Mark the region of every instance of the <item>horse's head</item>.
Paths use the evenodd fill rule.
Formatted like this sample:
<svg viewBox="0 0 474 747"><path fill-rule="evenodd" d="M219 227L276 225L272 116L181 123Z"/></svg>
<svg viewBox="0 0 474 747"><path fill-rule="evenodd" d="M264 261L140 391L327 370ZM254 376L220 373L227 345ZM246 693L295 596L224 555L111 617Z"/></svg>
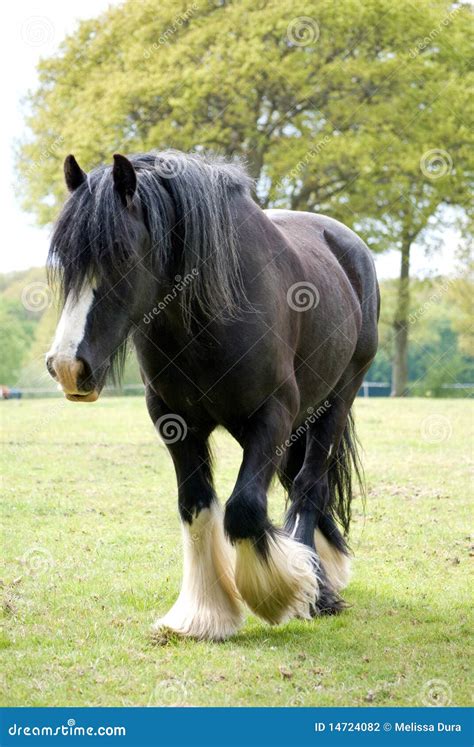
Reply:
<svg viewBox="0 0 474 747"><path fill-rule="evenodd" d="M242 198L250 208L250 179L238 164L170 150L136 155L129 159L115 154L113 167L99 167L86 175L71 155L65 161L66 183L71 194L64 206L54 229L49 257L49 265L63 292L64 308L47 361L48 370L59 383L68 398L74 401L94 401L99 395L109 371L115 372L129 334L138 330L148 338L150 311L166 307L164 315L179 321L190 331L191 319L236 318L248 304L243 286L237 239L238 228L235 201ZM152 323L161 324L162 316Z"/></svg>
<svg viewBox="0 0 474 747"><path fill-rule="evenodd" d="M60 281L64 304L53 343L46 357L47 370L60 385L69 401L95 402L103 388L107 375L123 357L126 340L139 322L153 295L154 279L148 259L150 244L140 201L134 198L137 186L136 172L130 161L123 156L115 155L113 167L97 168L87 177L72 155L67 157L64 168L67 186L71 194L64 206L53 233L49 261L52 272Z"/></svg>

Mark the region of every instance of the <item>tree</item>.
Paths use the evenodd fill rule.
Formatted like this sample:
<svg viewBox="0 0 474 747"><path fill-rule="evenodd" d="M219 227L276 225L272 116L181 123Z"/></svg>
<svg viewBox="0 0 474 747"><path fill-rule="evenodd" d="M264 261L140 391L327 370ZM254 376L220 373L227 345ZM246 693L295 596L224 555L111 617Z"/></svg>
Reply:
<svg viewBox="0 0 474 747"><path fill-rule="evenodd" d="M440 276L421 280L416 278L412 282L407 320L411 342L408 359L408 375L410 392L432 396L454 396L457 392L466 395L466 389L446 389L445 386L472 384L474 377L474 361L471 354L464 346L463 308L453 301L453 294L457 294L457 284L462 277ZM382 310L379 327L380 343L376 358L366 378L371 381L387 381L387 357L392 345L393 329L393 320L398 301L398 291L397 282L392 279L381 282Z"/></svg>
<svg viewBox="0 0 474 747"><path fill-rule="evenodd" d="M15 304L2 298L0 302L0 334L2 354L0 362L0 384L11 385L16 383L26 354L32 339L32 334L30 326L25 320L22 313L23 309Z"/></svg>
<svg viewBox="0 0 474 747"><path fill-rule="evenodd" d="M64 40L58 55L40 63L40 88L30 96L29 137L19 147L18 160L24 204L44 223L52 219L65 193L59 163L67 152L74 151L85 168L108 161L115 150L128 152L173 146L182 150L206 149L244 156L256 181L261 206L273 205L325 212L356 228L375 251L397 247L402 255L397 307L393 321L394 337L393 392L400 395L406 390L410 251L414 241L432 244L433 228L440 219L454 221L464 214L472 161L469 156L468 101L469 5L441 0L366 0L275 0L178 4L173 0L130 0L95 19L81 23L76 33Z"/></svg>
<svg viewBox="0 0 474 747"><path fill-rule="evenodd" d="M461 247L458 253L461 267L460 275L452 281L450 292L450 299L458 311L456 318L453 325L455 330L459 336L459 347L461 352L474 358L474 260L470 248L466 245Z"/></svg>

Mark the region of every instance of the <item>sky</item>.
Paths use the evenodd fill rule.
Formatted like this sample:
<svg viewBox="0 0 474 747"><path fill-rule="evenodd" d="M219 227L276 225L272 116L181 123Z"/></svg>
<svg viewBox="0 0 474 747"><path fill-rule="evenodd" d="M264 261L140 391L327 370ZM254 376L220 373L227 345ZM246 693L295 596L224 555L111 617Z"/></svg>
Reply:
<svg viewBox="0 0 474 747"><path fill-rule="evenodd" d="M3 212L3 241L5 248L2 253L0 272L26 269L31 266L44 265L48 247L49 230L35 227L34 218L22 211L14 191L16 179L14 167L14 143L25 131L22 109L22 99L28 91L35 88L37 83L36 65L41 58L54 54L60 41L74 29L78 20L98 15L111 4L108 0L17 0L8 4L8 17L4 23L0 53L1 68L4 73L2 84L2 106L0 166L3 177L0 181L0 196Z"/></svg>
<svg viewBox="0 0 474 747"><path fill-rule="evenodd" d="M48 247L49 230L35 226L33 217L23 212L15 195L14 142L24 134L24 119L22 111L22 100L26 93L37 86L36 66L40 58L53 55L63 37L73 31L78 20L98 15L114 2L104 0L16 0L8 5L8 19L4 25L0 50L1 69L5 71L2 89L3 108L1 122L2 136L1 140L0 165L3 177L0 181L0 197L3 210L3 240L5 247L0 267L0 272L26 269L32 266L44 265ZM412 252L412 273L420 276L451 273L454 265L454 255L458 238L453 231L445 231L442 250L427 258L423 250L415 247ZM399 270L399 254L394 250L375 257L379 278L397 277Z"/></svg>

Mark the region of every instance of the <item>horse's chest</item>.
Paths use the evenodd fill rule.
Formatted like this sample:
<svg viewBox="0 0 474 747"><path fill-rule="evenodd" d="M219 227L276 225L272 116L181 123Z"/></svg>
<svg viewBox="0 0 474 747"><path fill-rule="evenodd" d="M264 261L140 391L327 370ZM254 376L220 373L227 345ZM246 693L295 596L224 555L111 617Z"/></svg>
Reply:
<svg viewBox="0 0 474 747"><path fill-rule="evenodd" d="M166 403L169 408L193 420L207 420L224 425L229 422L234 422L238 413L243 416L253 411L264 396L268 387L266 380L272 373L272 367L264 364L264 358L257 356L254 360L250 354L244 355L236 348L219 345L196 349L191 345L186 349L181 349L178 355L166 352L160 356L155 356L145 362L146 379L153 381L153 387Z"/></svg>

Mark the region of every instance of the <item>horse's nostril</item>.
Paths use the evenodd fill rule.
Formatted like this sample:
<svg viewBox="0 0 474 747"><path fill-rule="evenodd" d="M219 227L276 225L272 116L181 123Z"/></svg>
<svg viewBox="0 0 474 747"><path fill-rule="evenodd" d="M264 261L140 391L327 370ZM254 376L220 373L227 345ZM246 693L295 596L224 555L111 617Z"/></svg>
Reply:
<svg viewBox="0 0 474 747"><path fill-rule="evenodd" d="M77 386L80 391L87 391L94 387L92 371L91 367L85 359L81 358L77 358Z"/></svg>
<svg viewBox="0 0 474 747"><path fill-rule="evenodd" d="M62 390L68 395L79 396L91 393L96 388L96 384L91 366L82 358L60 354L48 355L46 359L46 367L51 376L59 383Z"/></svg>
<svg viewBox="0 0 474 747"><path fill-rule="evenodd" d="M48 371L52 378L56 380L57 379L57 375L53 365L54 357L49 355L46 359L46 366Z"/></svg>

